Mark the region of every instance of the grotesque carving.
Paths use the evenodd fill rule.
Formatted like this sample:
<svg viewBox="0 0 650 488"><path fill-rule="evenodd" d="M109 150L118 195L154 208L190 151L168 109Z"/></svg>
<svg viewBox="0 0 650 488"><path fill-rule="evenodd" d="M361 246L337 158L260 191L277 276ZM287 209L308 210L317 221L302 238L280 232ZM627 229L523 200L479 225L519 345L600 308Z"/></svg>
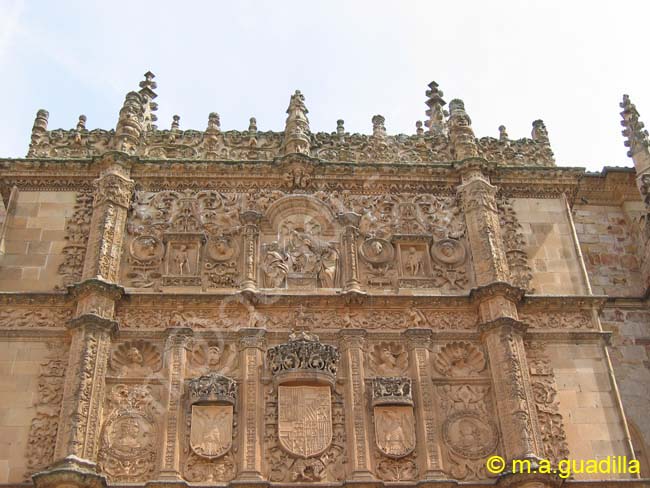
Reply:
<svg viewBox="0 0 650 488"><path fill-rule="evenodd" d="M144 340L139 340L122 343L113 350L110 361L111 370L116 374L120 376L143 377L151 374L160 370L162 366L162 359L158 348L149 342Z"/></svg>
<svg viewBox="0 0 650 488"><path fill-rule="evenodd" d="M526 244L521 225L512 204L510 200L502 197L497 200L500 222L501 232L511 278L512 284L529 292L533 291L530 285L533 276L526 252Z"/></svg>
<svg viewBox="0 0 650 488"><path fill-rule="evenodd" d="M63 250L64 258L63 263L59 266L58 273L63 276L62 289L76 282L80 281L86 252L86 248L90 227L93 197L92 192L86 189L82 189L77 192L73 215L66 222L66 233L65 238L67 242Z"/></svg>
<svg viewBox="0 0 650 488"><path fill-rule="evenodd" d="M369 362L371 371L374 375L383 377L390 376L399 376L404 373L408 365L408 359L406 351L403 344L392 342L381 342L372 347L369 354Z"/></svg>
<svg viewBox="0 0 650 488"><path fill-rule="evenodd" d="M486 364L484 355L478 348L471 344L466 342L451 342L443 347L434 358L434 367L441 375L454 377L469 376L476 375L483 371Z"/></svg>

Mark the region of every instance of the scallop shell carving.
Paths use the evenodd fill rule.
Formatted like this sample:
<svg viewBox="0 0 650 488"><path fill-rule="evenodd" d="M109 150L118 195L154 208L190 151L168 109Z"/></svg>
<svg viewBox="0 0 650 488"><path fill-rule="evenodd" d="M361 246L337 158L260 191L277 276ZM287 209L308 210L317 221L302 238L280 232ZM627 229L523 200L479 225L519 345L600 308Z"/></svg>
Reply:
<svg viewBox="0 0 650 488"><path fill-rule="evenodd" d="M486 365L484 354L478 348L471 344L466 342L451 342L444 346L435 357L434 362L435 369L442 375L454 377L460 377L476 375L483 371Z"/></svg>
<svg viewBox="0 0 650 488"><path fill-rule="evenodd" d="M161 369L162 365L162 358L158 348L149 342L144 340L136 340L122 343L113 350L110 363L111 369L114 373L120 376L141 377L151 374Z"/></svg>

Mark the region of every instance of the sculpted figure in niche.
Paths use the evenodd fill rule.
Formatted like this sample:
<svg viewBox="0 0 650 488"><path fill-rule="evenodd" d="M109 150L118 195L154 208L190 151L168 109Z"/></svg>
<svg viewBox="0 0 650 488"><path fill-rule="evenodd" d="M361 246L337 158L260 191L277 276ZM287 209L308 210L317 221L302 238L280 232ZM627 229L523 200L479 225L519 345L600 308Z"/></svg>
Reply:
<svg viewBox="0 0 650 488"><path fill-rule="evenodd" d="M177 270L179 275L190 274L189 256L187 250L187 246L182 245L176 253L174 260L177 266Z"/></svg>
<svg viewBox="0 0 650 488"><path fill-rule="evenodd" d="M317 239L307 233L292 230L290 235L287 256L290 271L297 273L312 273L316 274L320 287L331 288L336 287L339 257L338 251L331 244Z"/></svg>
<svg viewBox="0 0 650 488"><path fill-rule="evenodd" d="M409 247L404 261L404 267L407 274L411 276L419 276L423 274L423 266L421 258L419 254L414 247Z"/></svg>

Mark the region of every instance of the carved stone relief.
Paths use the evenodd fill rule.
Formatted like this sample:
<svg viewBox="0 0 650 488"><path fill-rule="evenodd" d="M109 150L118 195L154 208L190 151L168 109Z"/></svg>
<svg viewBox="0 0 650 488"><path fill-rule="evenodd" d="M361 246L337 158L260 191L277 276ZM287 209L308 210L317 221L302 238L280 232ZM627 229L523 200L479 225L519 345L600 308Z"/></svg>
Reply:
<svg viewBox="0 0 650 488"><path fill-rule="evenodd" d="M216 373L208 374L188 381L189 399L185 427L186 435L183 449L185 456L183 472L187 481L214 482L230 481L236 476L237 468L235 457L238 450L237 395L237 385L233 379Z"/></svg>
<svg viewBox="0 0 650 488"><path fill-rule="evenodd" d="M35 472L46 469L55 459L55 448L64 384L68 349L67 344L59 342L52 344L49 348L48 358L41 363L38 384L38 392L34 404L36 411L30 427L27 443L26 459L27 463L27 478Z"/></svg>
<svg viewBox="0 0 650 488"><path fill-rule="evenodd" d="M557 387L552 366L545 352L546 344L539 342L531 342L526 344L526 349L534 398L541 432L545 458L550 460L553 465L557 465L561 460L569 458L569 451L564 424L557 395Z"/></svg>
<svg viewBox="0 0 650 488"><path fill-rule="evenodd" d="M465 377L478 375L485 369L486 363L484 354L475 346L466 342L451 342L442 347L434 358L434 367L442 376L459 377Z"/></svg>
<svg viewBox="0 0 650 488"><path fill-rule="evenodd" d="M137 192L127 223L128 241L125 247L126 256L123 272L126 284L133 287L158 289L162 286L202 286L206 288L231 288L237 286L240 272L241 226L239 219L240 194L224 194L208 190L202 191L184 190L186 191Z"/></svg>
<svg viewBox="0 0 650 488"><path fill-rule="evenodd" d="M62 277L62 285L56 287L59 289L64 289L68 286L81 280L91 221L93 198L93 194L91 190L87 189L81 189L77 192L73 215L66 221L65 230L65 234L66 244L63 249L64 259L58 268L58 272Z"/></svg>
<svg viewBox="0 0 650 488"><path fill-rule="evenodd" d="M143 340L136 340L123 343L114 347L110 359L110 373L122 377L146 377L158 372L162 367L162 358L158 347L147 341Z"/></svg>
<svg viewBox="0 0 650 488"><path fill-rule="evenodd" d="M191 343L188 358L188 374L196 376L202 374L206 374L210 372L216 372L228 376L232 376L238 373L239 360L237 347L233 344L226 344L222 341L209 340L205 340L194 338Z"/></svg>
<svg viewBox="0 0 650 488"><path fill-rule="evenodd" d="M502 239L507 260L512 284L525 290L530 294L534 291L531 287L531 281L533 276L526 251L526 243L525 238L522 232L522 228L512 204L511 200L502 196L496 200L499 214Z"/></svg>
<svg viewBox="0 0 650 488"><path fill-rule="evenodd" d="M452 478L464 480L479 480L486 479L490 476L485 467L485 459L497 451L499 444L499 432L496 424L492 421L494 410L491 404L490 387L486 385L468 384L445 384L438 387L441 408L445 419L442 425L442 439L447 450L448 464L446 470Z"/></svg>
<svg viewBox="0 0 650 488"><path fill-rule="evenodd" d="M402 343L392 342L381 342L371 346L368 357L369 370L372 375L380 377L395 376L400 376L404 374L408 366L408 355L406 349Z"/></svg>
<svg viewBox="0 0 650 488"><path fill-rule="evenodd" d="M150 478L155 468L159 440L158 431L158 418L162 411L162 407L154 397L150 386L117 384L113 386L108 395L106 413L101 432L101 447L99 452L98 469L109 477L111 481L130 482L140 482Z"/></svg>

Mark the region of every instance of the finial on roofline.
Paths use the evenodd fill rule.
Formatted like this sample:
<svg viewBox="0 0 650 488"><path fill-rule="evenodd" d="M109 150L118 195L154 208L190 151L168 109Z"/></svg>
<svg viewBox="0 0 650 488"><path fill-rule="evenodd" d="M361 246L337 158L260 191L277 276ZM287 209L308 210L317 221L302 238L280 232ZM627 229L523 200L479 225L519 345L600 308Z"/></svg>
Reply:
<svg viewBox="0 0 650 488"><path fill-rule="evenodd" d="M425 111L428 118L424 125L428 128L430 133L444 134L446 130L443 107L446 103L443 98L444 92L438 88L439 86L435 81L429 83L429 89L425 93L428 98L425 103L429 108Z"/></svg>
<svg viewBox="0 0 650 488"><path fill-rule="evenodd" d="M248 131L250 133L256 133L258 129L257 128L257 122L255 117L251 117L249 120L249 124Z"/></svg>
<svg viewBox="0 0 650 488"><path fill-rule="evenodd" d="M626 139L624 142L625 146L629 148L627 155L631 157L649 146L648 133L643 122L640 122L639 113L627 94L624 94L622 102L618 105L624 110L620 113L622 117L621 125L624 127L622 134Z"/></svg>
<svg viewBox="0 0 650 488"><path fill-rule="evenodd" d="M292 96L286 113L288 114L285 125L283 149L284 154L300 153L308 155L310 151L309 124L309 120L307 116L308 111L304 102L304 97L300 90L296 90Z"/></svg>
<svg viewBox="0 0 650 488"><path fill-rule="evenodd" d="M373 137L377 138L382 139L386 137L385 121L385 117L381 115L376 115L372 117L373 131Z"/></svg>

